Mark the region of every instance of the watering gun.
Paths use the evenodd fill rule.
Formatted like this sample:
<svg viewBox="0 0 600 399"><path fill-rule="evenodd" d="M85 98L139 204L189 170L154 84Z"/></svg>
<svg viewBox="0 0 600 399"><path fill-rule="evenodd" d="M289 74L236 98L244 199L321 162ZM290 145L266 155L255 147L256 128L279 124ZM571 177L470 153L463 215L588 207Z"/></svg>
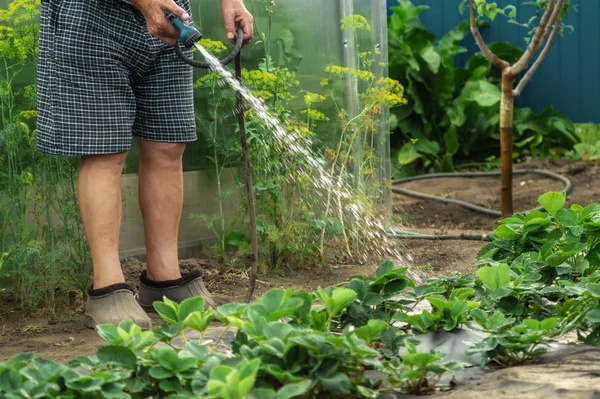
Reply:
<svg viewBox="0 0 600 399"><path fill-rule="evenodd" d="M191 48L202 38L202 34L197 29L192 26L185 25L182 20L169 13L167 17L179 35L179 39L175 46L175 53L186 63L197 68L209 69L210 65L205 62L200 62L188 57L184 55L181 46L187 49ZM237 39L233 50L227 57L220 61L222 65L226 65L233 61L240 52L243 42L244 33L241 27L237 31Z"/></svg>

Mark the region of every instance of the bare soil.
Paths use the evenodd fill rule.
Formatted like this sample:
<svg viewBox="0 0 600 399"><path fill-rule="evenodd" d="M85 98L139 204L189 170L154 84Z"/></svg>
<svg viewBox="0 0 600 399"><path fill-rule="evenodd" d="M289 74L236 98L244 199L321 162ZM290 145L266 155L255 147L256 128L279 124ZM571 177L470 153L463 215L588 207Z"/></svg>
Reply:
<svg viewBox="0 0 600 399"><path fill-rule="evenodd" d="M0 363L19 352L30 351L39 356L59 361L65 361L75 356L92 354L103 344L94 331L82 327L83 294L76 306L59 314L51 315L43 313L32 315L0 310ZM447 395L463 398L526 398L570 397L592 398L600 387L600 379L597 372L582 371L580 380L569 382L578 366L590 356L597 362L597 353L586 353L552 359L540 365L515 368L488 374L472 384L458 388ZM498 218L481 214L456 205L394 195L394 212L402 228L430 234L489 233L496 227ZM423 278L455 272L472 273L477 253L485 243L478 241L444 241L404 240L397 243L404 248L408 265ZM404 187L424 193L468 201L492 209L500 209L499 180L491 178L439 179L407 183ZM300 269L286 275L260 277L256 289L257 296L274 287L296 287L310 290L342 282L354 275L371 275L376 268L375 264L367 266L342 266L324 269ZM563 160L537 160L515 166L520 169L544 169L559 173L571 180L574 187L567 204L577 203L583 206L600 200L600 185L596 184L600 175L599 165ZM211 291L238 301L242 300L246 293L248 278L242 271L223 268L207 259L191 259L180 262L183 270L198 268L205 272L205 282ZM550 190L562 191L562 183L533 175L515 176L514 193L516 210L526 210L538 206L537 197ZM136 259L124 259L123 265L127 281L135 286L144 264ZM551 383L554 388L540 389L542 385ZM581 384L586 384L590 389L581 392ZM540 380L546 373L550 379Z"/></svg>
<svg viewBox="0 0 600 399"><path fill-rule="evenodd" d="M36 314L24 314L14 311L0 312L0 362L8 360L11 356L23 352L32 352L41 357L61 362L69 360L76 356L94 354L104 343L96 332L83 326L83 319L82 315L84 302L81 298L73 308L63 310L61 314L47 314L41 311ZM295 287L311 291L320 286L324 287L336 284L356 275L368 276L375 272L376 265L353 265L318 269L301 269L292 274L273 276L260 276L256 282L255 297L261 295L270 289ZM203 271L205 284L211 292L225 297L233 301L243 301L247 293L248 277L243 271L227 269L206 259L187 259L180 262L181 270L186 271L198 269ZM139 285L139 276L146 264L136 259L123 259L122 264L126 280L130 284L137 290ZM155 314L150 315L155 325L160 324L160 318Z"/></svg>

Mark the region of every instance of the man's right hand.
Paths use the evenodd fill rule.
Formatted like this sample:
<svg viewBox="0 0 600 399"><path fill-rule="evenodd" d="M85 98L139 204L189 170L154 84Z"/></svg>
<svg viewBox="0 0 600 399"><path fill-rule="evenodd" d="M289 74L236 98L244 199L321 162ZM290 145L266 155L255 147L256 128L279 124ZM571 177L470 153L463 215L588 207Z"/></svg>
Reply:
<svg viewBox="0 0 600 399"><path fill-rule="evenodd" d="M172 0L132 0L132 4L138 8L145 18L148 30L151 35L158 38L168 45L173 46L179 38L177 32L173 27L165 15L165 11L169 11L184 22L186 25L189 24L189 16L184 9L179 6Z"/></svg>

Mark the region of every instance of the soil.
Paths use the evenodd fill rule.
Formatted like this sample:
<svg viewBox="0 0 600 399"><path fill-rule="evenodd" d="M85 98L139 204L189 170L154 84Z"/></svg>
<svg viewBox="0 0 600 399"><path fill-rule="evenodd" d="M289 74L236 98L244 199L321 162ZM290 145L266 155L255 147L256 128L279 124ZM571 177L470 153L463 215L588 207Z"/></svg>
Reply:
<svg viewBox="0 0 600 399"><path fill-rule="evenodd" d="M395 194L394 201L394 211L405 226L436 230L440 234L450 230L475 230L491 232L497 224L498 218L473 211L457 205L427 200L416 199ZM498 178L443 178L437 179L419 180L402 184L401 187L426 194L469 202L487 209L500 210L500 190ZM519 170L527 170L538 169L551 171L567 177L572 183L573 189L567 198L567 205L575 203L584 206L590 203L600 201L600 185L594 184L600 175L599 165L560 159L533 160L514 167ZM537 199L544 193L550 191L562 191L564 187L562 182L531 174L514 176L513 197L515 211L522 211L538 207Z"/></svg>
<svg viewBox="0 0 600 399"><path fill-rule="evenodd" d="M0 323L0 362L8 360L11 356L23 352L33 352L37 356L60 362L67 361L78 355L91 355L105 343L94 331L83 326L83 296L79 295L79 303L59 315L39 314L29 315L12 312L1 313ZM312 291L319 286L326 287L346 280L355 275L367 276L374 274L377 265L351 265L317 269L300 269L291 274L282 274L278 276L260 276L256 281L255 297L261 295L270 289L294 287ZM204 282L210 292L227 298L233 301L243 302L247 293L248 277L243 271L226 269L206 259L187 259L180 262L182 272L196 269L204 271ZM137 290L139 285L138 281L140 273L145 267L144 263L136 259L123 259L122 264L126 280L130 284ZM160 318L155 314L151 314L154 325L160 324Z"/></svg>
<svg viewBox="0 0 600 399"><path fill-rule="evenodd" d="M59 361L67 361L75 356L93 354L103 343L95 332L82 326L83 295L78 304L58 315L39 314L31 315L0 311L0 363L19 352L32 351L38 356ZM487 374L475 383L443 395L465 398L480 398L521 397L526 398L557 397L545 390L538 391L541 375L548 374L554 381L555 392L565 392L559 397L595 397L577 395L576 385L570 385L574 390L562 385L560 381L567 383L579 361L589 355L575 354L539 365L514 368ZM497 224L498 218L481 214L456 205L394 195L394 212L401 228L430 234L491 233ZM445 241L399 240L397 244L403 248L408 265L423 278L455 272L472 273L477 253L485 243L480 241ZM468 201L490 209L499 209L499 180L491 178L441 179L410 182L402 187L429 194ZM274 287L284 288L295 287L310 290L342 282L354 275L371 275L377 267L373 265L343 266L319 269L301 269L276 276L261 276L257 282L256 296ZM563 160L537 160L518 165L517 169L541 169L553 171L569 178L573 184L573 190L567 198L568 204L576 203L583 206L600 200L600 185L595 184L600 176L600 166L593 164ZM207 259L190 259L181 261L182 270L201 269L205 274L205 282L210 291L237 301L242 301L246 293L248 278L243 272L223 268ZM524 210L538 207L537 198L545 192L562 190L562 183L533 175L515 176L514 192L515 210ZM123 265L127 281L135 286L140 272L144 267L143 263L134 259L123 259ZM580 383L600 388L600 379L591 371L582 374Z"/></svg>

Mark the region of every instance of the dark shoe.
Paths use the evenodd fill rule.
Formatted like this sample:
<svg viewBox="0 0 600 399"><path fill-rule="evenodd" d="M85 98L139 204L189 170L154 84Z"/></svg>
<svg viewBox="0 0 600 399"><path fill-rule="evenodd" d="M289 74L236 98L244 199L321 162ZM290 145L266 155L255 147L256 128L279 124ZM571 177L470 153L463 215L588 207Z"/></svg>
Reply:
<svg viewBox="0 0 600 399"><path fill-rule="evenodd" d="M148 278L145 270L140 277L139 304L147 311L154 311L153 303L157 301L163 301L163 296L175 302L180 303L186 299L193 297L202 297L205 301L206 305L216 308L229 302L226 299L211 295L203 282L203 275L200 271L196 270L189 273L182 274L182 278L176 280L162 281L153 281Z"/></svg>
<svg viewBox="0 0 600 399"><path fill-rule="evenodd" d="M152 329L152 323L150 318L139 305L135 298L133 289L128 285L124 283L120 283L96 290L91 288L88 292L88 296L85 311L85 319L84 324L90 328L94 328L100 324L111 324L118 325L121 321L130 320L143 329Z"/></svg>

